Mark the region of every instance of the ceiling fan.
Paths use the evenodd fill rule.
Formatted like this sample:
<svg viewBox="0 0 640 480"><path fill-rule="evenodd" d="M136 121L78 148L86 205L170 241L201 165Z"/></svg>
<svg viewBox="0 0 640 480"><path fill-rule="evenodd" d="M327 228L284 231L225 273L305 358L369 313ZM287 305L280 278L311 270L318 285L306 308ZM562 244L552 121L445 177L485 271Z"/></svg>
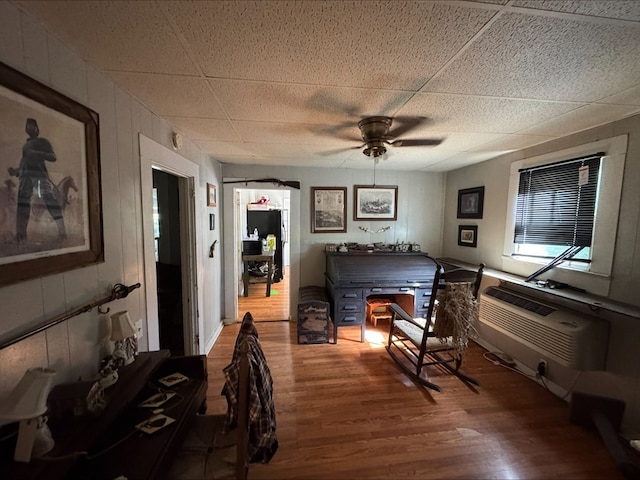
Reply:
<svg viewBox="0 0 640 480"><path fill-rule="evenodd" d="M375 158L382 156L387 152L387 145L395 147L422 146L435 146L441 144L443 139L402 139L398 138L425 122L427 118L421 117L400 117L372 116L361 119L357 124L360 130L362 139L365 143L354 148L360 148L364 147L363 152L364 155ZM400 124L392 130L390 129L393 123Z"/></svg>

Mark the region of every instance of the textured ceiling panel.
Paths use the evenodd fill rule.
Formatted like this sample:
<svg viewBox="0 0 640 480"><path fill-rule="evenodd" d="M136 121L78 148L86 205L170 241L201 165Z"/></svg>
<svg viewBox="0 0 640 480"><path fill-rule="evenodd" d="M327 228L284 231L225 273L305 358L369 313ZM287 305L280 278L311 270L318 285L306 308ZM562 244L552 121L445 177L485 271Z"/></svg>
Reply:
<svg viewBox="0 0 640 480"><path fill-rule="evenodd" d="M640 86L635 86L620 93L609 96L602 99L597 102L598 103L610 104L619 105L631 105L640 106Z"/></svg>
<svg viewBox="0 0 640 480"><path fill-rule="evenodd" d="M321 145L330 146L336 148L341 145L347 148L350 144L347 141L319 134L319 129L331 127L311 124L277 123L242 121L234 121L233 124L243 140L248 141L256 142L315 145Z"/></svg>
<svg viewBox="0 0 640 480"><path fill-rule="evenodd" d="M495 12L429 2L365 1L257 2L197 2L167 6L207 76L338 86L359 86L373 88L417 90L471 38Z"/></svg>
<svg viewBox="0 0 640 480"><path fill-rule="evenodd" d="M515 14L504 14L493 25L440 75L429 83L423 90L433 92L449 92L523 98L582 101L595 101L604 95L612 94L637 84L640 74L640 63L637 58L630 57L629 52L638 48L640 40L640 28L633 26L617 26L609 25L605 28L597 23Z"/></svg>
<svg viewBox="0 0 640 480"><path fill-rule="evenodd" d="M507 135L500 138L480 145L468 151L474 153L490 153L494 156L509 152L511 151L523 149L555 138L558 135L552 135L548 136L542 135L533 135L515 134L513 135Z"/></svg>
<svg viewBox="0 0 640 480"><path fill-rule="evenodd" d="M154 112L159 115L220 119L227 117L209 88L206 80L193 77L185 77L166 75L153 75L134 73L109 72L113 79L123 88L131 92Z"/></svg>
<svg viewBox="0 0 640 480"><path fill-rule="evenodd" d="M613 105L588 105L560 116L541 125L523 130L519 133L537 135L562 136L577 131L583 130L592 126L605 124L630 115L639 111L639 107L635 106Z"/></svg>
<svg viewBox="0 0 640 480"><path fill-rule="evenodd" d="M403 139L443 139L438 147L390 147L388 157L378 169L445 171L596 126L640 112L640 1L613 0L301 1L203 1L80 0L74 1L21 1L0 3L8 46L0 45L8 61L35 55L33 39L42 39L37 54L43 61L58 62L58 39L79 56L114 78L117 84L200 146L204 153L225 162L304 166L370 168L372 159L362 154L362 138L356 122L367 116L417 116L427 120L399 137ZM46 30L22 33L25 44L11 50L9 42L19 34L17 28L37 30L41 21ZM18 8L35 18L21 17Z"/></svg>
<svg viewBox="0 0 640 480"><path fill-rule="evenodd" d="M640 21L640 2L637 0L515 0L512 6L552 11L602 17L606 18L621 19Z"/></svg>
<svg viewBox="0 0 640 480"><path fill-rule="evenodd" d="M275 122L296 122L322 124L333 124L350 119L357 121L363 116L390 114L410 98L410 94L405 92L365 89L343 88L323 88L304 85L225 80L209 80L217 96L221 101L232 120L245 120Z"/></svg>
<svg viewBox="0 0 640 480"><path fill-rule="evenodd" d="M240 141L241 137L235 130L230 122L226 120L188 117L164 116L170 123L175 126L177 131L187 135L193 140L236 141Z"/></svg>
<svg viewBox="0 0 640 480"><path fill-rule="evenodd" d="M123 2L102 0L98 1L24 1L19 3L51 26L64 43L74 46L74 50L83 58L103 70L118 70L159 73L180 73L188 75L196 75L197 71L162 12L157 6L156 2L146 1Z"/></svg>
<svg viewBox="0 0 640 480"><path fill-rule="evenodd" d="M433 121L432 130L492 133L515 133L522 129L527 128L579 107L580 104L513 99L456 95L432 94L422 94L414 96L400 112L401 115L411 115L427 114Z"/></svg>

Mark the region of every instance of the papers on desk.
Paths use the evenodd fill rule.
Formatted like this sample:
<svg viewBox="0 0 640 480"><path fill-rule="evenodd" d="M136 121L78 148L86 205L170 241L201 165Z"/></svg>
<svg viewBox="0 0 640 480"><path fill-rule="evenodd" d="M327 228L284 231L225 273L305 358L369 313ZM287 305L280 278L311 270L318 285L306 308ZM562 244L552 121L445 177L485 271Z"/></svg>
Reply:
<svg viewBox="0 0 640 480"><path fill-rule="evenodd" d="M144 401L138 406L145 408L155 408L159 407L176 395L174 392L169 392L165 393L159 393L155 394Z"/></svg>
<svg viewBox="0 0 640 480"><path fill-rule="evenodd" d="M176 385L185 381L189 378L180 373L174 373L164 377L158 380L161 384L167 387L172 387L170 386Z"/></svg>
<svg viewBox="0 0 640 480"><path fill-rule="evenodd" d="M136 425L136 428L148 434L151 434L157 431L174 422L175 422L175 419L174 419L161 414L152 417L147 420Z"/></svg>

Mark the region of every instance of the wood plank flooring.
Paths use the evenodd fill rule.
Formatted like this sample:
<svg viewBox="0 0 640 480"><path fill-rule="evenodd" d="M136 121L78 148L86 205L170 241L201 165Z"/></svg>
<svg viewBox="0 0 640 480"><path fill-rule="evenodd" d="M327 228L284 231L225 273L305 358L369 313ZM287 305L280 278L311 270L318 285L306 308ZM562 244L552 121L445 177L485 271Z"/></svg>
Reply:
<svg viewBox="0 0 640 480"><path fill-rule="evenodd" d="M271 322L257 325L262 346L273 376L279 449L269 464L250 464L250 479L517 479L618 479L622 477L597 434L569 423L569 405L531 379L484 360L482 348L472 343L465 356L462 369L482 384L475 393L458 379L434 368L429 377L443 388L442 394L418 386L401 373L384 348L388 325L381 321L376 328L367 324L367 343L359 343L359 328L340 328L337 344L297 345L295 323ZM222 369L230 362L239 323L225 327L208 357L209 384L208 397L209 413L226 412L226 401L220 393L223 385Z"/></svg>
<svg viewBox="0 0 640 480"><path fill-rule="evenodd" d="M242 294L238 298L238 316L237 320L241 321L244 315L247 311L251 312L256 322L271 321L280 321L289 319L289 276L288 267L285 267L284 278L279 282L271 285L271 293L270 297L266 297L266 284L262 283L249 284L249 296L245 298Z"/></svg>

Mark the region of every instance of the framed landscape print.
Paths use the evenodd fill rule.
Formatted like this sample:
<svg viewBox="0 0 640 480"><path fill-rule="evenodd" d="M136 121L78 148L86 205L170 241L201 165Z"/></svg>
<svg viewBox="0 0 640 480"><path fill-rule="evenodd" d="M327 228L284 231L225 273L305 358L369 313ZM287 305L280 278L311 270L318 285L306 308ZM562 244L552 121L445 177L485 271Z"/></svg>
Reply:
<svg viewBox="0 0 640 480"><path fill-rule="evenodd" d="M484 191L484 186L478 187L458 190L458 195L457 218L481 219L483 215Z"/></svg>
<svg viewBox="0 0 640 480"><path fill-rule="evenodd" d="M354 220L397 220L398 186L376 186L354 185Z"/></svg>
<svg viewBox="0 0 640 480"><path fill-rule="evenodd" d="M346 203L347 187L311 187L311 233L338 233L347 231L346 224Z"/></svg>
<svg viewBox="0 0 640 480"><path fill-rule="evenodd" d="M477 247L477 233L478 229L477 225L458 225L458 245L462 246L473 247Z"/></svg>
<svg viewBox="0 0 640 480"><path fill-rule="evenodd" d="M99 146L99 119L97 113L6 65L0 63L0 236L0 286L60 272L104 261Z"/></svg>

